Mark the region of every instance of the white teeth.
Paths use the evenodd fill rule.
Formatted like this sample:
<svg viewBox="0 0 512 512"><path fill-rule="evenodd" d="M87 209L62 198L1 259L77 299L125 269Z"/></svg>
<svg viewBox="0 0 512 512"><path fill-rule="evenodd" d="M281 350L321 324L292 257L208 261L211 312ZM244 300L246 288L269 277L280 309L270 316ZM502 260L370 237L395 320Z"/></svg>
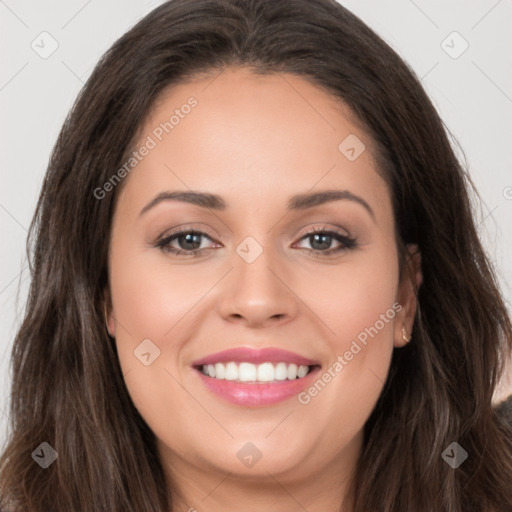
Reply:
<svg viewBox="0 0 512 512"><path fill-rule="evenodd" d="M228 380L237 380L238 378L238 367L236 363L232 362L231 362L226 365L225 374L225 379Z"/></svg>
<svg viewBox="0 0 512 512"><path fill-rule="evenodd" d="M293 364L289 364L287 370L287 375L289 380L292 380L297 378L297 365Z"/></svg>
<svg viewBox="0 0 512 512"><path fill-rule="evenodd" d="M261 382L266 382L273 381L275 373L274 366L270 363L264 363L257 366L257 380Z"/></svg>
<svg viewBox="0 0 512 512"><path fill-rule="evenodd" d="M225 379L226 373L225 367L223 364L219 363L218 362L215 366L215 377L219 379Z"/></svg>
<svg viewBox="0 0 512 512"><path fill-rule="evenodd" d="M241 382L267 382L288 380L292 380L305 377L310 371L310 366L290 364L284 362L274 363L267 362L257 365L246 362L229 362L227 363L217 363L214 365L203 365L201 368L202 373L210 377L222 380L235 380Z"/></svg>
<svg viewBox="0 0 512 512"><path fill-rule="evenodd" d="M297 371L297 376L298 378L302 378L306 376L309 370L310 369L306 366L300 366Z"/></svg>
<svg viewBox="0 0 512 512"><path fill-rule="evenodd" d="M238 367L238 379L242 382L248 382L252 381L257 380L257 369L255 365L250 363L240 363Z"/></svg>
<svg viewBox="0 0 512 512"><path fill-rule="evenodd" d="M287 367L286 363L278 363L275 367L275 379L278 380L286 380L288 375Z"/></svg>

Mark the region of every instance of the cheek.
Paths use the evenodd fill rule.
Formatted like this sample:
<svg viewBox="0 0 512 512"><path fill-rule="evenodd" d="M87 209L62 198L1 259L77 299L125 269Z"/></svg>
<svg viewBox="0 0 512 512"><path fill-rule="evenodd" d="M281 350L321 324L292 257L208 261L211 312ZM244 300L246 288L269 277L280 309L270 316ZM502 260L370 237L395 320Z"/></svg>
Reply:
<svg viewBox="0 0 512 512"><path fill-rule="evenodd" d="M393 320L396 316L398 306L393 307L396 301L398 289L398 264L396 254L391 245L383 250L354 253L336 265L327 266L320 271L302 272L297 278L297 293L325 327L324 331L332 350L340 353L349 349L351 341L361 333L361 338L364 343L364 333L370 329L375 337L382 334L381 338L390 338ZM374 332L375 323L378 333Z"/></svg>
<svg viewBox="0 0 512 512"><path fill-rule="evenodd" d="M309 409L309 418L318 418L329 414L328 427L332 436L349 438L365 423L376 403L386 380L393 349L393 326L402 308L397 301L398 281L398 262L394 248L389 244L385 250L360 255L349 263L335 267L327 274L317 274L304 284L303 294L310 290L308 304L322 321L324 337L328 345L330 356L315 382L298 400Z"/></svg>
<svg viewBox="0 0 512 512"><path fill-rule="evenodd" d="M132 249L125 252L126 257L119 257L120 251L112 251L110 281L114 313L121 332L116 331L122 339L128 332L133 341L148 338L160 340L169 335L181 319L190 312L193 306L206 292L211 285L211 276L201 270L197 271L190 266L173 265L156 250L136 251Z"/></svg>
<svg viewBox="0 0 512 512"><path fill-rule="evenodd" d="M173 267L160 255L155 258L153 252L139 251L120 245L112 249L110 271L110 285L116 329L115 339L121 367L129 394L135 406L154 431L161 432L164 437L172 431L173 411L190 411L190 399L178 383L182 377L176 370L176 360L187 341L193 337L196 326L194 306L211 286L211 278L193 272L191 266L186 273L181 267Z"/></svg>
<svg viewBox="0 0 512 512"><path fill-rule="evenodd" d="M173 416L172 411L188 411L189 419L198 411L190 405L190 397L179 384L190 369L182 364L184 359L184 350L197 336L197 332L204 319L204 312L213 310L215 306L208 293L226 270L214 268L215 263L200 265L185 261L177 264L159 250L136 248L127 238L112 247L110 263L110 285L116 329L115 339L121 367L129 393L136 407L144 418L148 419L153 429L170 423Z"/></svg>

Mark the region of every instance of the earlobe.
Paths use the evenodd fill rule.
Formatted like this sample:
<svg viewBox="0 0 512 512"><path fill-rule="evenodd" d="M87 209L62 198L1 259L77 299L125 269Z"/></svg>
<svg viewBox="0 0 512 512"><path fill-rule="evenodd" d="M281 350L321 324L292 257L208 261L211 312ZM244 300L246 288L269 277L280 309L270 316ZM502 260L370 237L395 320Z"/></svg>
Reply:
<svg viewBox="0 0 512 512"><path fill-rule="evenodd" d="M411 336L407 334L407 330L406 330L405 326L402 326L402 338L403 340L406 344L410 342L411 338Z"/></svg>

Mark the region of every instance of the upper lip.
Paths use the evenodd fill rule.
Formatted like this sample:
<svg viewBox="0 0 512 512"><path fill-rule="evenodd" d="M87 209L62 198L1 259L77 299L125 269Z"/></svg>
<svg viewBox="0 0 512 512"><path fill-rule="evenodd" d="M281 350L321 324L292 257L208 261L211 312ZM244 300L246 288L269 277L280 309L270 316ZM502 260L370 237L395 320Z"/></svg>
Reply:
<svg viewBox="0 0 512 512"><path fill-rule="evenodd" d="M210 364L233 362L248 362L256 364L260 364L266 362L278 362L293 363L299 365L305 365L310 366L319 365L318 361L311 360L293 352L277 348L264 348L238 347L218 352L192 362L192 366L197 367Z"/></svg>

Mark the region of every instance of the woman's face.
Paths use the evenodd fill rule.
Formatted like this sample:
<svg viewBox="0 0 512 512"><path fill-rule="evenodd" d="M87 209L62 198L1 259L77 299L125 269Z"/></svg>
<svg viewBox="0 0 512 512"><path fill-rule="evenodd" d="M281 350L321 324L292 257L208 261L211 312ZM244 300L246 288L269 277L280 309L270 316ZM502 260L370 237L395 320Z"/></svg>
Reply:
<svg viewBox="0 0 512 512"><path fill-rule="evenodd" d="M173 472L199 469L257 477L272 474L286 482L330 469L337 478L352 469L362 444L362 430L383 388L394 347L402 345L402 325L410 335L415 301L409 284L400 282L390 191L374 166L369 136L349 121L342 106L329 95L297 76L286 74L258 76L245 69L229 69L220 74L173 87L161 97L143 127L136 148L138 152L119 177L128 172L114 214L109 260L111 309L108 326L115 337L126 386L137 409L157 437L160 452Z"/></svg>

